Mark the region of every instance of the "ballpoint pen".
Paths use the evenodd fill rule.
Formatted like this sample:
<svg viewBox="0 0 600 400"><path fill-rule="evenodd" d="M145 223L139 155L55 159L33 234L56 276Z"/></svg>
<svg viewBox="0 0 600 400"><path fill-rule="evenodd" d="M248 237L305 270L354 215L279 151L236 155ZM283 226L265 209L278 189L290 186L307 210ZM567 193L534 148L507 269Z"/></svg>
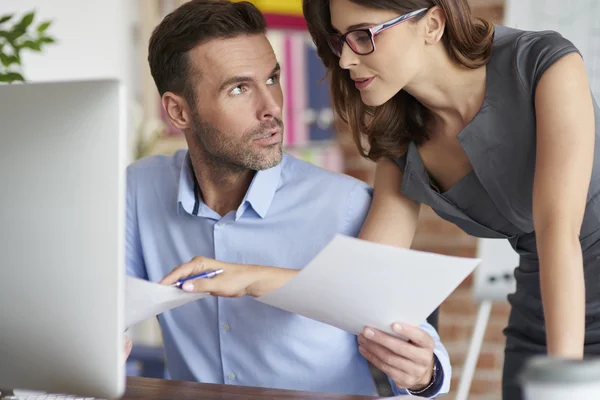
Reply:
<svg viewBox="0 0 600 400"><path fill-rule="evenodd" d="M182 279L171 285L171 286L176 287L181 287L186 281L191 280L203 278L211 278L215 276L224 272L223 268L218 270L210 271L206 271L201 273L197 275L190 276Z"/></svg>

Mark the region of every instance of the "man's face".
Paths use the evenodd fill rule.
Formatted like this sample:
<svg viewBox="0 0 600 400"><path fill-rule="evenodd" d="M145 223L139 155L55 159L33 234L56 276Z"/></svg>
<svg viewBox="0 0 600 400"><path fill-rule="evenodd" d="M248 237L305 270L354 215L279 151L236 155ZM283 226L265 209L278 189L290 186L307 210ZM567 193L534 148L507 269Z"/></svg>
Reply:
<svg viewBox="0 0 600 400"><path fill-rule="evenodd" d="M189 128L194 139L212 161L231 168L258 170L268 169L281 162L283 133L282 112L283 95L279 81L280 74L279 66L272 48L265 34L213 40L201 45L190 51L189 58L192 68L200 73L200 79L195 81L196 104L190 104L191 119Z"/></svg>

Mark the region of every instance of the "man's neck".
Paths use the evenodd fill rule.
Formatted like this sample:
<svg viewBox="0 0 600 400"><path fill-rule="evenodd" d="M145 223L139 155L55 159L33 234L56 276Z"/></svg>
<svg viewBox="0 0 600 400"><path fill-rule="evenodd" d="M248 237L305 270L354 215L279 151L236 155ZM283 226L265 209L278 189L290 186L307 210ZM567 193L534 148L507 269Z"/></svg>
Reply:
<svg viewBox="0 0 600 400"><path fill-rule="evenodd" d="M246 169L218 160L213 157L202 154L194 154L190 151L190 156L196 180L200 189L200 195L207 206L214 211L223 216L239 207L251 183L256 171Z"/></svg>

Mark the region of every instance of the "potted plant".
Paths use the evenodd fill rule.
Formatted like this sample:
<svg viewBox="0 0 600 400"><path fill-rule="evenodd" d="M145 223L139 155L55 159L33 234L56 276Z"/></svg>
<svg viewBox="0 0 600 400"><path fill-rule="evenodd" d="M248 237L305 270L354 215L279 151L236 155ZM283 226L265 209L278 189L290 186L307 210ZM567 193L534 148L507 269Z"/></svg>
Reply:
<svg viewBox="0 0 600 400"><path fill-rule="evenodd" d="M49 44L55 43L55 39L48 35L47 31L52 22L50 21L42 21L34 28L33 24L35 16L35 11L31 11L22 16L19 20L14 14L0 16L0 82L5 83L22 82L26 80L23 74L21 53L25 50L38 52L42 51L43 47Z"/></svg>

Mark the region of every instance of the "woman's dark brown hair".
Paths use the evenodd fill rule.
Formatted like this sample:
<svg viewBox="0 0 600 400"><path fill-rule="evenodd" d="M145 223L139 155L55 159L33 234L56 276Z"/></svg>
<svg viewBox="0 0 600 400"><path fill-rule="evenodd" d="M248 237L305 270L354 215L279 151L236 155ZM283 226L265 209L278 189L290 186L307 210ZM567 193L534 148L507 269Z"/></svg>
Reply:
<svg viewBox="0 0 600 400"><path fill-rule="evenodd" d="M339 67L339 59L331 52L326 39L333 30L330 19L329 0L303 0L303 11L311 36L317 47L318 54L328 70L334 110L351 129L356 145L363 156L375 161L383 157L394 158L403 154L412 140L419 146L429 138L427 128L431 113L413 97L402 89L382 106L372 107L364 104L347 71ZM467 0L350 0L351 2L370 8L392 10L402 14L420 9L438 6L444 11L446 18L446 26L442 41L452 60L469 68L477 68L486 64L490 57L494 30L493 24L473 17ZM367 149L364 145L366 139Z"/></svg>

